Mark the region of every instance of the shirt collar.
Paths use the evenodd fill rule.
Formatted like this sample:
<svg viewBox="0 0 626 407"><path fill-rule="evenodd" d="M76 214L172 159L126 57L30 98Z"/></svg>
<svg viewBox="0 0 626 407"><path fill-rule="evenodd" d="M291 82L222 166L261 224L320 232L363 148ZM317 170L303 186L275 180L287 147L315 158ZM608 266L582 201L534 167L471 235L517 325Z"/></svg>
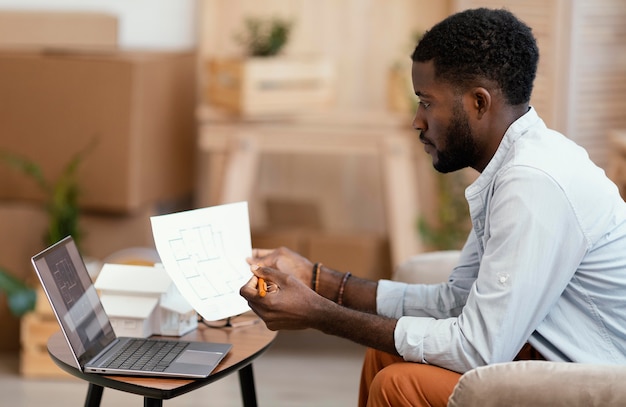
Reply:
<svg viewBox="0 0 626 407"><path fill-rule="evenodd" d="M505 133L501 142L496 152L486 167L480 175L466 190L466 197L472 196L491 184L493 178L502 166L506 160L509 152L516 141L528 131L532 127L536 126L541 120L534 108L530 107L526 113L511 124Z"/></svg>

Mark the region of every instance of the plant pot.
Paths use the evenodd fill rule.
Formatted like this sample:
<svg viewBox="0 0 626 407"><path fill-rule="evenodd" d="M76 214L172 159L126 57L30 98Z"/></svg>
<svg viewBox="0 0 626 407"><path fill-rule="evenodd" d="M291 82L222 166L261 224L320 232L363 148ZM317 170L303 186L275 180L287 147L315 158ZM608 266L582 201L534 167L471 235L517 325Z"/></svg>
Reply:
<svg viewBox="0 0 626 407"><path fill-rule="evenodd" d="M332 101L333 67L329 60L317 58L262 57L211 59L207 62L207 101L212 104L246 116L269 115L301 112L310 109L327 107Z"/></svg>

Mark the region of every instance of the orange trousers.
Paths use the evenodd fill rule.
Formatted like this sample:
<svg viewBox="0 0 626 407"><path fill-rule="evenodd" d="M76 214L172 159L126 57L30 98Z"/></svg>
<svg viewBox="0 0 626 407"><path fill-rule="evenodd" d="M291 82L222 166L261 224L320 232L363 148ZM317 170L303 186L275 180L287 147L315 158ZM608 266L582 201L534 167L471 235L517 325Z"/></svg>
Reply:
<svg viewBox="0 0 626 407"><path fill-rule="evenodd" d="M359 407L403 406L447 406L448 400L461 376L461 374L436 366L410 362L406 362L400 357L372 349L367 349L362 370L359 395ZM531 346L527 343L513 360L545 360L545 358Z"/></svg>
<svg viewBox="0 0 626 407"><path fill-rule="evenodd" d="M446 406L455 386L460 378L461 374L436 366L410 362L406 362L400 357L372 349L367 349L363 365L360 384L358 407L405 406Z"/></svg>

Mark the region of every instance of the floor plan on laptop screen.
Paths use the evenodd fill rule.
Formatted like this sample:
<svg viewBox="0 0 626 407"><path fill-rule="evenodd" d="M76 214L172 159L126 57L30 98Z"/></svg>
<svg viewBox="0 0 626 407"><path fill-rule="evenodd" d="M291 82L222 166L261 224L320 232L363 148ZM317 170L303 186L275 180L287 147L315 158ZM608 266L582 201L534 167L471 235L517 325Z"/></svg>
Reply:
<svg viewBox="0 0 626 407"><path fill-rule="evenodd" d="M207 320L216 320L239 314L249 310L247 303L239 294L239 289L248 281L252 274L245 259L251 256L251 241L247 202L235 203L152 217L151 221L155 244L164 267L181 293L200 315Z"/></svg>

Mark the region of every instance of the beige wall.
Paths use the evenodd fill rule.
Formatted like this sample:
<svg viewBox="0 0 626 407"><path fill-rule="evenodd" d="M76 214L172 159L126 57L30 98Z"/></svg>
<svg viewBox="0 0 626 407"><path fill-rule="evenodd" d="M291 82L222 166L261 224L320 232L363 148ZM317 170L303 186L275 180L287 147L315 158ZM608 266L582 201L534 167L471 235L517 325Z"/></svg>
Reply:
<svg viewBox="0 0 626 407"><path fill-rule="evenodd" d="M414 46L413 33L418 30L423 31L444 17L449 11L448 1L395 0L201 0L199 9L200 29L199 41L200 55L209 56L242 55L242 49L234 39L235 34L241 31L245 17L267 17L276 16L293 20L295 24L292 36L285 51L286 55L298 56L305 55L318 55L330 58L335 62L337 78L336 105L341 108L385 109L386 105L386 83L388 70L395 63L403 62L409 79L410 60L409 56Z"/></svg>

